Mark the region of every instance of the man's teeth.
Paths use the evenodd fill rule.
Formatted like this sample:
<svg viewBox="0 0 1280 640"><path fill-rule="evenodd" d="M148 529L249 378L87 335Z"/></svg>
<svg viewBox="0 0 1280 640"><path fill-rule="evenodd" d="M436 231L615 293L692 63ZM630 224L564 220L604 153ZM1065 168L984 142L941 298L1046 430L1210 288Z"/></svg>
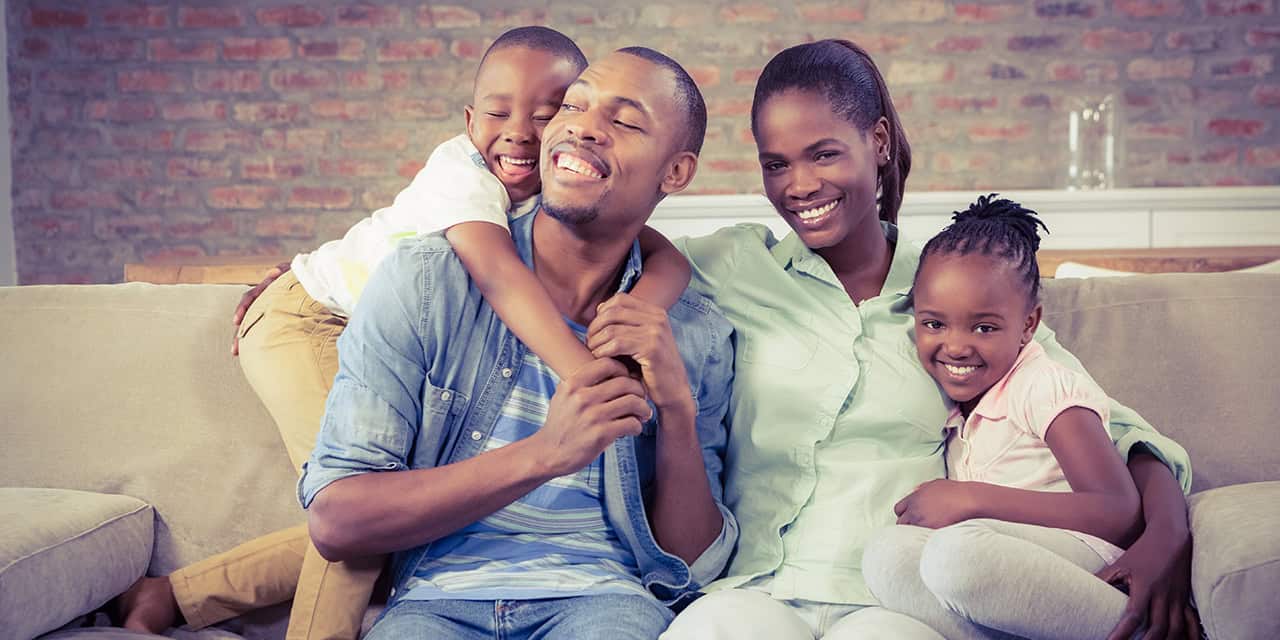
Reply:
<svg viewBox="0 0 1280 640"><path fill-rule="evenodd" d="M975 366L959 366L943 363L944 368L954 375L959 376L966 376L974 371L979 367Z"/></svg>
<svg viewBox="0 0 1280 640"><path fill-rule="evenodd" d="M517 166L533 166L536 162L536 158L530 158L520 159L507 156L501 156L501 159L504 163Z"/></svg>
<svg viewBox="0 0 1280 640"><path fill-rule="evenodd" d="M797 216L803 219L811 219L816 218L832 210L842 201L838 199L825 205L802 211L795 212Z"/></svg>
<svg viewBox="0 0 1280 640"><path fill-rule="evenodd" d="M556 166L580 174L597 179L602 179L604 176L589 165L566 153L558 155Z"/></svg>

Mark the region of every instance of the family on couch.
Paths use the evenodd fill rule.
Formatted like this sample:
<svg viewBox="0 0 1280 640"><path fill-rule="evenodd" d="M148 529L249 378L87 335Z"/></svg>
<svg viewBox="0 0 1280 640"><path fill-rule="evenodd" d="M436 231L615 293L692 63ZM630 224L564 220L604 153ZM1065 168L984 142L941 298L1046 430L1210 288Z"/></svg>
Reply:
<svg viewBox="0 0 1280 640"><path fill-rule="evenodd" d="M239 349L247 377L267 405L302 476L298 491L309 525L266 537L162 578L142 578L119 601L124 626L156 633L180 622L199 627L293 597L289 638L354 638L388 553L394 597L366 637L745 638L1131 637L1200 637L1189 599L1188 462L1183 449L1101 391L1039 321L1036 217L1013 202L983 198L923 253L895 224L912 156L884 80L866 51L847 41L826 40L792 47L774 56L758 78L751 116L767 197L794 232L778 241L764 226L743 225L675 243L691 268L645 223L658 203L693 180L707 121L702 96L681 65L652 49L626 47L590 65L569 38L544 27L524 27L498 37L480 63L464 135L443 144L397 201L336 240L269 275L237 309Z"/></svg>

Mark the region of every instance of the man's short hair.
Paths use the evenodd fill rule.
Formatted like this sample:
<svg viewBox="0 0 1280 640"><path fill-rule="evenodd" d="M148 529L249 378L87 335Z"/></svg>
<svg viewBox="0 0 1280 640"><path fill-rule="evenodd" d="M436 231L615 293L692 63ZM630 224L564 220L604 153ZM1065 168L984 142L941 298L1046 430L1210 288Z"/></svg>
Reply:
<svg viewBox="0 0 1280 640"><path fill-rule="evenodd" d="M619 49L618 52L638 57L671 71L676 81L676 90L675 97L678 109L682 111L684 116L685 136L681 150L699 154L705 137L707 122L707 111L704 99L694 80L680 64L666 55L646 47L634 46Z"/></svg>
<svg viewBox="0 0 1280 640"><path fill-rule="evenodd" d="M589 65L587 59L575 42L567 36L551 28L540 26L526 26L512 29L503 33L489 46L481 60L479 67L483 67L484 63L488 56L496 51L512 47L522 47L546 52L568 61L574 65L579 74Z"/></svg>

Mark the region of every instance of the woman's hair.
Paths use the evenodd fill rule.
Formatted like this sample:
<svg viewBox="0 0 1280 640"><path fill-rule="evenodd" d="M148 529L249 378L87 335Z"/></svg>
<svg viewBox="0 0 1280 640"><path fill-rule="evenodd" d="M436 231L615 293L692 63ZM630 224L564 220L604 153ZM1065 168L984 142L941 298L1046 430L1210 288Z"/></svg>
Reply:
<svg viewBox="0 0 1280 640"><path fill-rule="evenodd" d="M883 77L866 50L847 40L828 39L795 46L782 51L772 58L762 71L756 85L751 112L753 134L758 134L758 114L765 102L775 94L795 89L819 92L827 99L834 113L854 125L864 136L882 116L888 121L889 147L889 162L878 170L878 206L880 219L896 224L897 217L911 164L910 148Z"/></svg>
<svg viewBox="0 0 1280 640"><path fill-rule="evenodd" d="M1036 255L1040 242L1037 226L1048 232L1048 228L1038 217L1037 213L1013 201L992 195L979 197L967 210L954 212L952 223L927 242L922 252L916 275L917 279L927 257L937 254L964 255L976 253L999 258L1015 268L1027 290L1029 302L1033 305L1039 301L1040 276Z"/></svg>

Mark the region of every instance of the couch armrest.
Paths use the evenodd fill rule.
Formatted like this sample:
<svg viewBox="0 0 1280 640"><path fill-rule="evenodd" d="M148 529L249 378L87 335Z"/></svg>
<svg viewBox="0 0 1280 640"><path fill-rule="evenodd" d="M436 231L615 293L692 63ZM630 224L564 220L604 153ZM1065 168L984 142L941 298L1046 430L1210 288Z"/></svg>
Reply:
<svg viewBox="0 0 1280 640"><path fill-rule="evenodd" d="M1192 580L1195 599L1207 634L1212 640L1280 639L1280 611L1276 607L1276 595L1280 590L1280 516L1280 480L1226 486L1192 495L1189 500L1193 541Z"/></svg>

